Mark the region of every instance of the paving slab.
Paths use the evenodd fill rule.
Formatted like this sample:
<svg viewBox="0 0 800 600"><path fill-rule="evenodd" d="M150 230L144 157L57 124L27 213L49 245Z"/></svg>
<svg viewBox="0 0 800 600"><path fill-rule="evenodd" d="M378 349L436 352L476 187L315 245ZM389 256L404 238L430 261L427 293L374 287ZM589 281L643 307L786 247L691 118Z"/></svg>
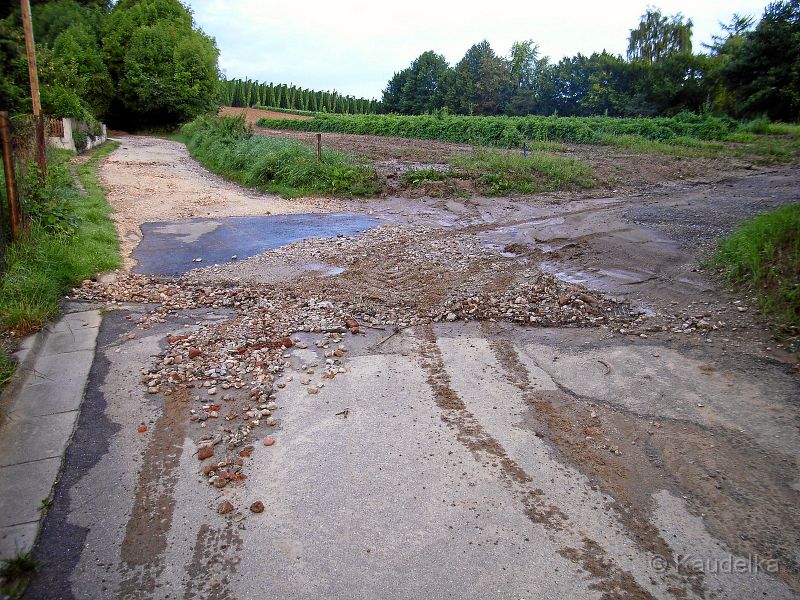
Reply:
<svg viewBox="0 0 800 600"><path fill-rule="evenodd" d="M51 331L45 341L41 354L43 356L86 350L93 351L97 335L97 328L91 327L82 327L78 329Z"/></svg>
<svg viewBox="0 0 800 600"><path fill-rule="evenodd" d="M49 497L53 485L61 464L61 456L53 458L15 465L0 467L0 480L3 481L4 490L3 509L0 513L0 527L5 527L38 521L40 515L41 501Z"/></svg>
<svg viewBox="0 0 800 600"><path fill-rule="evenodd" d="M14 380L6 390L4 399L6 418L0 429L0 529L0 558L8 558L19 552L27 552L33 546L39 527L41 501L49 497L60 470L64 454L74 431L88 376L94 357L94 347L101 318L100 311L78 311L67 314L24 342L19 353L20 363Z"/></svg>
<svg viewBox="0 0 800 600"><path fill-rule="evenodd" d="M48 330L52 332L65 331L73 331L84 328L98 329L102 320L102 316L98 310L91 310L89 311L80 311L70 312L66 314L57 322L48 326Z"/></svg>
<svg viewBox="0 0 800 600"><path fill-rule="evenodd" d="M29 417L37 417L77 410L81 406L85 384L82 380L71 379L67 381L48 381L26 386L19 392L14 403L15 415Z"/></svg>
<svg viewBox="0 0 800 600"><path fill-rule="evenodd" d="M29 374L28 385L33 385L47 381L56 382L85 381L91 366L94 352L90 350L75 350L77 351L39 356Z"/></svg>
<svg viewBox="0 0 800 600"><path fill-rule="evenodd" d="M0 527L0 558L9 558L14 557L17 553L25 551L32 546L36 537L38 529L38 520L28 523L4 527Z"/></svg>
<svg viewBox="0 0 800 600"><path fill-rule="evenodd" d="M73 431L77 415L77 410L68 412L29 418L15 412L8 415L8 425L0 441L0 467L55 457L60 457L64 451Z"/></svg>

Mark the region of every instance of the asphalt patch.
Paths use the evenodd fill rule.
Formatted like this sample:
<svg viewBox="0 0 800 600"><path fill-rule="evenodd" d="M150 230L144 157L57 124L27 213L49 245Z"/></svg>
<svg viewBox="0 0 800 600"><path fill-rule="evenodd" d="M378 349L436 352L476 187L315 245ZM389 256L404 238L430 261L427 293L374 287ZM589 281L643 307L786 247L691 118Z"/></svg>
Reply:
<svg viewBox="0 0 800 600"><path fill-rule="evenodd" d="M230 262L233 256L243 259L269 249L277 248L302 239L351 235L362 232L378 224L378 219L357 213L316 213L309 214L206 218L146 223L140 226L144 237L131 256L139 262L133 272L144 274L179 275L197 267Z"/></svg>

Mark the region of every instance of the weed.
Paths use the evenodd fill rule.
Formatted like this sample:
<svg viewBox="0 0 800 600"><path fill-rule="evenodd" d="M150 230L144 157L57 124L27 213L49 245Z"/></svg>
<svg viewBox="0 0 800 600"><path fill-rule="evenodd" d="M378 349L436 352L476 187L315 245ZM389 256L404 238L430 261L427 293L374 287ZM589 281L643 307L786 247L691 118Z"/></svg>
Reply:
<svg viewBox="0 0 800 600"><path fill-rule="evenodd" d="M4 353L0 351L0 391L11 381L16 371L17 362Z"/></svg>
<svg viewBox="0 0 800 600"><path fill-rule="evenodd" d="M5 327L23 333L38 329L42 323L58 313L58 303L64 292L84 279L94 277L98 271L114 269L120 267L119 245L115 228L109 217L111 210L97 176L97 163L117 146L111 142L94 151L90 159L76 168L85 193L81 193L76 190L71 179L62 179L58 186L51 187L51 193L60 195L68 204L70 213L77 223L72 231L51 227L37 219L33 220L21 239L8 246L6 254L6 268L0 280L0 322ZM61 170L66 159L63 155L53 155L51 170Z"/></svg>
<svg viewBox="0 0 800 600"><path fill-rule="evenodd" d="M743 224L721 243L713 261L722 269L725 277L736 285L752 289L759 297L765 311L790 327L800 328L800 203L783 207L759 216Z"/></svg>
<svg viewBox="0 0 800 600"><path fill-rule="evenodd" d="M520 154L486 149L478 149L472 154L455 157L452 162L453 166L465 176L482 179L489 195L501 195L512 192L525 193L534 193L567 189L587 188L593 185L591 167L576 159L556 156L537 152L524 156Z"/></svg>
<svg viewBox="0 0 800 600"><path fill-rule="evenodd" d="M2 597L11 599L20 597L32 576L39 569L39 563L31 557L29 552L18 552L14 557L2 560L2 566L0 566L0 579L2 579Z"/></svg>
<svg viewBox="0 0 800 600"><path fill-rule="evenodd" d="M442 181L446 179L447 174L434 168L427 168L423 169L411 169L403 173L401 177L402 183L407 186L417 186L427 182Z"/></svg>

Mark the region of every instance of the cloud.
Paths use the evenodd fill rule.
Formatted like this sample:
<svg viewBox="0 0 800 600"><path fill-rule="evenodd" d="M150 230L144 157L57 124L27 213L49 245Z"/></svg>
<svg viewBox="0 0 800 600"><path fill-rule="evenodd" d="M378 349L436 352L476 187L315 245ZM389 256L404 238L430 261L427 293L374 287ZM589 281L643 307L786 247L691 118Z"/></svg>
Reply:
<svg viewBox="0 0 800 600"><path fill-rule="evenodd" d="M220 65L229 77L248 77L259 80L294 84L313 89L329 90L378 99L389 78L423 52L431 49L443 54L451 64L460 59L470 45L486 38L498 53L505 54L515 40L534 39L543 54L555 60L581 52L587 54L605 49L616 54L624 54L630 29L636 26L648 3L635 0L621 0L612 4L581 0L565 3L543 2L436 2L417 0L387 3L357 0L346 2L307 0L302 3L267 3L256 0L187 0L198 24L216 40L221 51ZM733 12L760 16L765 3L748 0L711 0L702 3L671 0L658 3L665 15L681 12L695 22L695 48L719 31L718 21L728 22Z"/></svg>

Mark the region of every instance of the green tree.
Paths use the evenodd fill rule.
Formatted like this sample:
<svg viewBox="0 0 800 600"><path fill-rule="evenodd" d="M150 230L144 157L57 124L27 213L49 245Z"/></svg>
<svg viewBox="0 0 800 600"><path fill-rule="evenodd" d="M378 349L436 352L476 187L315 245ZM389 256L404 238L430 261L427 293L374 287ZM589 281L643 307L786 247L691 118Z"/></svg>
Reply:
<svg viewBox="0 0 800 600"><path fill-rule="evenodd" d="M409 68L395 73L389 81L383 92L382 100L387 113L400 113L403 97L403 89L407 80Z"/></svg>
<svg viewBox="0 0 800 600"><path fill-rule="evenodd" d="M215 107L219 74L217 65L218 51L213 40L195 27L189 10L177 0L121 0L115 6L103 29L103 46L109 71L117 83L117 96L112 106L112 121L127 126L166 125L185 121Z"/></svg>
<svg viewBox="0 0 800 600"><path fill-rule="evenodd" d="M740 52L743 46L747 41L747 33L752 30L755 20L751 17L734 14L729 24L719 23L725 34L712 37L712 43L703 45L709 52L709 60L705 83L707 97L706 102L706 108L721 114L735 114L737 101L734 90L729 89L724 76L725 69L733 58Z"/></svg>
<svg viewBox="0 0 800 600"><path fill-rule="evenodd" d="M628 51L628 60L640 60L653 63L673 53L680 52L691 53L692 47L691 40L693 24L691 19L684 21L684 17L680 14L669 17L662 15L659 9L650 7L641 18L639 26L630 32Z"/></svg>
<svg viewBox="0 0 800 600"><path fill-rule="evenodd" d="M402 86L398 112L406 114L419 114L432 112L443 107L446 92L445 88L449 66L442 55L438 55L432 51L427 51L412 62L409 68L405 70L405 80Z"/></svg>
<svg viewBox="0 0 800 600"><path fill-rule="evenodd" d="M745 38L738 48L732 51L730 59L722 70L722 77L735 99L737 115L750 117L764 114L775 120L797 121L800 117L800 0L777 1L767 6L761 20L753 31L745 33Z"/></svg>
<svg viewBox="0 0 800 600"><path fill-rule="evenodd" d="M487 40L483 41L469 48L464 56L455 67L452 81L448 86L446 105L452 112L463 114L492 115L500 114L512 89L511 77L507 62L501 57L497 56Z"/></svg>

